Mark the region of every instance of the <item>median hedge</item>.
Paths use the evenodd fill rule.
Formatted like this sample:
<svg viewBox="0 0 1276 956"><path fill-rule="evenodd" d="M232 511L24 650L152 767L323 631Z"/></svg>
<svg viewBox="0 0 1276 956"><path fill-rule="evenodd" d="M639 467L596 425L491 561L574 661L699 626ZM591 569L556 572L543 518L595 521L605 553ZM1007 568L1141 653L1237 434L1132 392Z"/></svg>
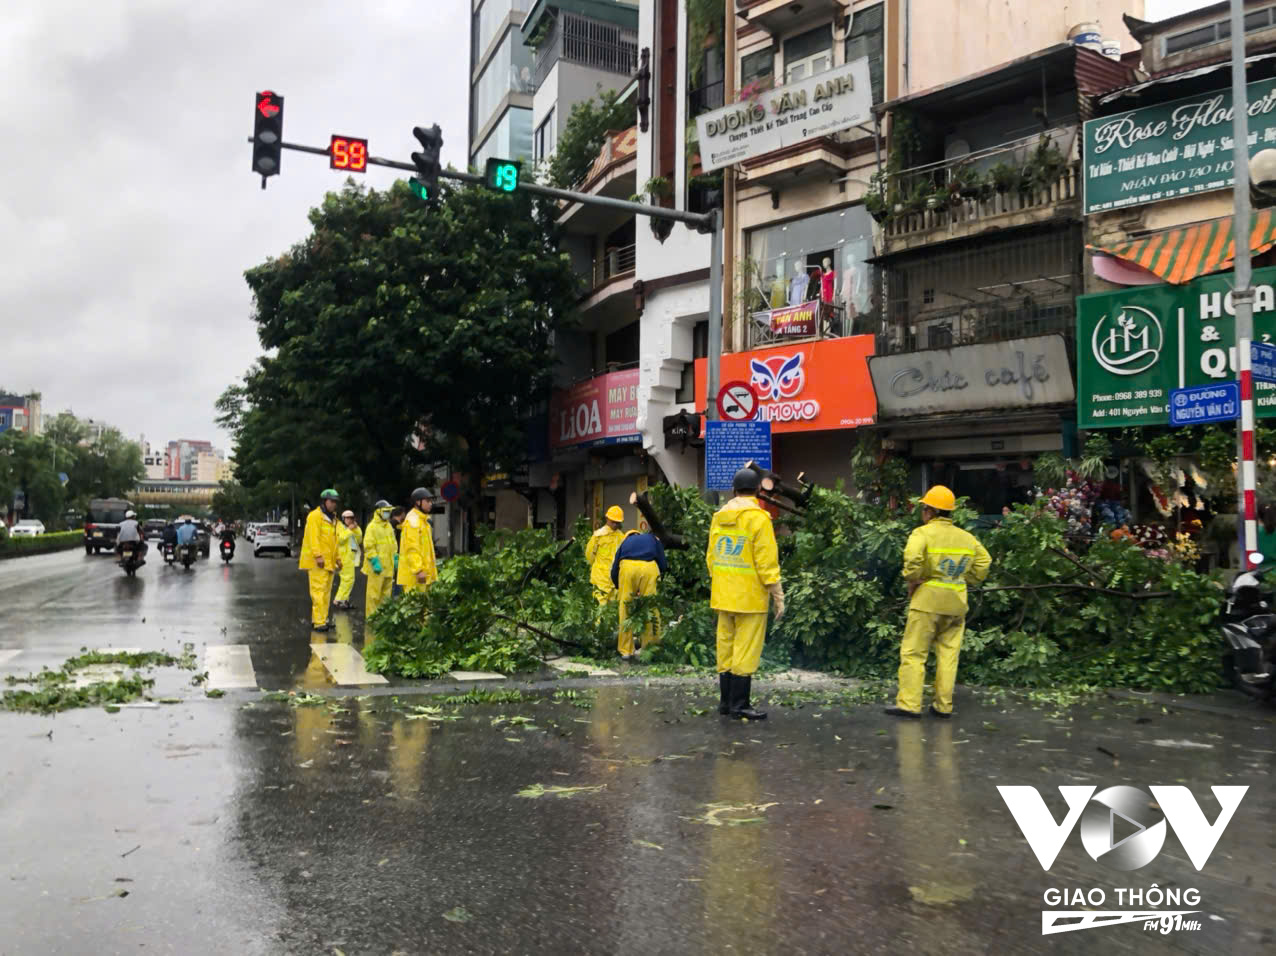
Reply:
<svg viewBox="0 0 1276 956"><path fill-rule="evenodd" d="M1215 620L1223 594L1221 582L1165 552L1148 552L1128 539L1079 542L1068 534L1068 525L1043 501L1020 508L998 528L976 532L993 556L993 570L982 588L973 590L960 672L963 682L1038 687L1069 684L1202 693L1219 685L1221 670ZM588 539L588 526L577 526L575 540L565 545L541 531L525 531L491 542L483 554L458 556L446 562L430 592L389 601L368 622L376 640L364 651L370 670L413 676L433 676L457 667L513 672L533 667L546 651L603 658L615 654L615 604L600 607L593 599L581 543ZM900 572L903 544L920 519L914 510L891 509L832 489L818 489L804 516L781 518L781 563L788 608L785 618L770 629L764 657L777 665L793 663L860 677L894 677L907 603ZM692 547L672 553L657 596L636 601L637 620L658 614L663 626L663 643L644 655L658 662L704 665L713 663L715 638L704 553L711 510L696 489L652 488L651 500L670 531L686 535ZM976 513L962 507L954 516L958 525L973 522Z"/></svg>
<svg viewBox="0 0 1276 956"><path fill-rule="evenodd" d="M57 532L34 536L15 536L10 533L0 538L0 559L42 554L73 549L83 544L84 533L81 529L76 531Z"/></svg>

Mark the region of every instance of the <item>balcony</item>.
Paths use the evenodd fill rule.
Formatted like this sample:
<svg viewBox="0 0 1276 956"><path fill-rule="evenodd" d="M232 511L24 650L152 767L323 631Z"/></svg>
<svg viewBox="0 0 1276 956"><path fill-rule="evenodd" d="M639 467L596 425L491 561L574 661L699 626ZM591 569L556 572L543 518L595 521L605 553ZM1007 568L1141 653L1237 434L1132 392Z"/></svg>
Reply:
<svg viewBox="0 0 1276 956"><path fill-rule="evenodd" d="M917 167L887 176L887 196L869 199L870 209L882 223L882 255L904 252L938 242L974 236L989 230L1036 224L1061 217L1080 218L1081 179L1080 166L1074 154L1075 129L1049 133L938 163ZM1058 147L1065 135L1068 139L1064 148Z"/></svg>
<svg viewBox="0 0 1276 956"><path fill-rule="evenodd" d="M619 277L632 277L636 267L636 244L625 246L608 248L602 257L595 259L593 265L593 286L595 290Z"/></svg>
<svg viewBox="0 0 1276 956"><path fill-rule="evenodd" d="M538 90L556 63L563 61L628 77L637 72L638 38L636 30L560 10L558 16L552 20L547 33L537 46L537 53L533 77L534 85Z"/></svg>
<svg viewBox="0 0 1276 956"><path fill-rule="evenodd" d="M844 306L828 303L818 303L818 317L815 335L794 335L777 332L772 327L771 311L759 311L751 314L745 330L745 351L768 347L847 337L857 332L862 333L876 330L867 328L852 329L847 321Z"/></svg>
<svg viewBox="0 0 1276 956"><path fill-rule="evenodd" d="M851 0L767 0L736 0L735 4L737 16L747 21L748 25L760 27L774 37L790 34L802 28L830 22L834 18L849 13L852 5Z"/></svg>

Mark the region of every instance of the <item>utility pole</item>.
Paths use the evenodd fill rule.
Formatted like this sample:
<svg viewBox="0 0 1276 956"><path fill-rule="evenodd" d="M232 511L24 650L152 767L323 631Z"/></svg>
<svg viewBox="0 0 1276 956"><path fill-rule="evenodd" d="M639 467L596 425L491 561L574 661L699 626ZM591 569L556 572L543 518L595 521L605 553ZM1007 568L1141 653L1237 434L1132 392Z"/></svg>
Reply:
<svg viewBox="0 0 1276 956"><path fill-rule="evenodd" d="M735 164L729 164L723 171L723 183L722 196L724 244L723 256L726 263L731 265L724 271L723 313L728 317L726 323L731 332L731 349L743 348L743 344L735 340L736 330L734 296L734 274L736 219L735 215L736 193ZM734 0L725 0L724 23L725 40L724 47L724 106L736 100L737 31ZM746 277L741 290L742 297L748 295L748 277ZM716 391L709 391L708 400L716 400Z"/></svg>
<svg viewBox="0 0 1276 956"><path fill-rule="evenodd" d="M1230 16L1231 20L1234 159L1234 223L1233 227L1235 287L1232 292L1236 333L1236 358L1241 404L1241 416L1237 434L1238 456L1238 537L1241 555L1241 571L1257 566L1250 556L1257 551L1256 486L1254 431L1255 422L1251 362L1254 291L1251 284L1251 261L1249 241L1251 226L1249 186L1248 107L1245 56L1244 0L1231 0Z"/></svg>

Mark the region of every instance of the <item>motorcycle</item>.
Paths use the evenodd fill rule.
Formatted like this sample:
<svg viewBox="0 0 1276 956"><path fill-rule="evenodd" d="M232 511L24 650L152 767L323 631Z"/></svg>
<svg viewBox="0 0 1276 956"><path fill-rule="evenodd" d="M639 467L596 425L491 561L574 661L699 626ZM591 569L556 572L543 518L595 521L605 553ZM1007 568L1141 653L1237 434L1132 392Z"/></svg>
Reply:
<svg viewBox="0 0 1276 956"><path fill-rule="evenodd" d="M197 555L197 547L193 542L180 546L180 559L185 569L189 570L196 559Z"/></svg>
<svg viewBox="0 0 1276 956"><path fill-rule="evenodd" d="M1225 644L1224 666L1229 679L1237 689L1256 699L1269 701L1276 697L1276 615L1271 612L1273 596L1263 585L1263 579L1270 567L1239 573L1227 590L1221 628Z"/></svg>
<svg viewBox="0 0 1276 956"><path fill-rule="evenodd" d="M233 541L228 539L223 538L220 544L220 553L223 561L228 564L231 560L234 554L235 547Z"/></svg>
<svg viewBox="0 0 1276 956"><path fill-rule="evenodd" d="M175 563L176 557L176 546L174 542L164 541L161 546L161 553L167 565L171 565Z"/></svg>
<svg viewBox="0 0 1276 956"><path fill-rule="evenodd" d="M138 569L144 562L139 544L133 542L126 542L120 546L120 565L129 577L133 577Z"/></svg>

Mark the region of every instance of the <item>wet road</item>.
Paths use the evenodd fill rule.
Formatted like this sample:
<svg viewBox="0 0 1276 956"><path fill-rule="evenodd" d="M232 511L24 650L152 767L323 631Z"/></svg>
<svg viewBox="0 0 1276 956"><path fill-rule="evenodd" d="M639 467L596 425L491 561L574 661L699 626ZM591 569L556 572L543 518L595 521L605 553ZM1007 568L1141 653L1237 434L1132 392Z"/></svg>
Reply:
<svg viewBox="0 0 1276 956"><path fill-rule="evenodd" d="M0 673L27 673L89 647L193 648L203 664L222 647L244 648L254 686L211 700L178 668L156 669L157 691L183 702L107 713L97 708L47 717L0 713L0 954L53 953L811 953L1270 952L1276 892L1272 714L1243 706L1226 716L1098 697L1071 706L959 689L957 720L896 723L842 685L817 690L769 687L770 721L744 726L719 719L705 683L538 679L506 701L451 703L416 686L344 687L309 645L304 584L292 561L253 559L244 550L229 568L201 560L192 572L148 564L136 581L78 552L0 563ZM1043 872L995 789L997 784L1035 784L1058 822L1065 812L1057 785L1174 785L1188 785L1211 822L1219 811L1209 785L1251 787L1202 872L1195 871L1174 835L1146 867L1126 873L1095 863L1072 833L1049 872ZM1114 887L1199 888L1201 929L1161 935L1135 923L1041 937L1042 909L1045 889L1106 889L1108 910L1117 910ZM332 644L361 642L358 613L330 635ZM278 701L262 691L299 689L316 692Z"/></svg>

